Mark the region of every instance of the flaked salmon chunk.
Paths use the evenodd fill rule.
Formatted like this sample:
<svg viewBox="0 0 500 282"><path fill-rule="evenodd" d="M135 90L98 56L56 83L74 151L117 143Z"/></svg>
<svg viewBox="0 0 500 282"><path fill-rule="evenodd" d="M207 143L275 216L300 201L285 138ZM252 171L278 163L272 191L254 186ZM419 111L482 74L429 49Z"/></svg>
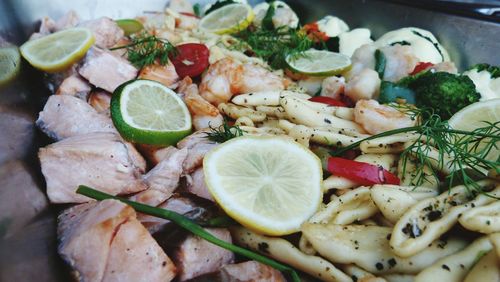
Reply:
<svg viewBox="0 0 500 282"><path fill-rule="evenodd" d="M176 268L170 259L142 225L137 221L135 211L130 207L116 200L107 200L100 202L92 202L76 206L64 211L58 218L58 235L60 243L58 251L64 260L70 264L79 281L171 281L175 276Z"/></svg>
<svg viewBox="0 0 500 282"><path fill-rule="evenodd" d="M278 282L285 282L286 280L282 274L277 270L269 266L263 264L256 261L248 261L243 263L224 265L220 270L220 274L219 274L221 282L271 282L269 281Z"/></svg>
<svg viewBox="0 0 500 282"><path fill-rule="evenodd" d="M184 281L206 274L218 271L221 267L234 261L234 254L227 250L217 246L199 237L190 234L181 244L174 256L174 261L179 271L179 280ZM205 230L218 238L231 243L232 241L230 233L226 228L206 228Z"/></svg>
<svg viewBox="0 0 500 282"><path fill-rule="evenodd" d="M86 21L79 24L80 27L84 27L90 29L94 35L95 41L95 45L101 48L109 48L114 46L120 39L124 37L124 31L117 25L115 21L107 17L102 17L97 19Z"/></svg>
<svg viewBox="0 0 500 282"><path fill-rule="evenodd" d="M117 134L100 132L74 136L52 144L40 149L38 155L40 160L42 172L46 180L48 197L52 203L81 203L89 201L89 198L76 194L75 191L79 185L86 185L113 195L129 194L143 190L147 187L141 179L145 169L145 162L134 147L122 140Z"/></svg>
<svg viewBox="0 0 500 282"><path fill-rule="evenodd" d="M87 53L82 63L78 69L79 74L86 79L92 84L107 91L112 93L117 87L125 82L136 78L137 74L137 70L130 62L123 58L115 55L109 51L104 50L93 46Z"/></svg>
<svg viewBox="0 0 500 282"><path fill-rule="evenodd" d="M165 158L152 169L147 174L143 176L143 182L147 185L148 189L132 197L132 200L154 206L157 206L165 201L172 196L173 191L178 187L180 177L183 171L182 165L187 155L187 149L178 149L172 146L167 148L167 152L165 154Z"/></svg>
<svg viewBox="0 0 500 282"><path fill-rule="evenodd" d="M99 113L87 103L81 99L68 95L51 95L46 103L42 112L40 112L39 117L36 122L37 126L50 137L56 140L61 140L66 138L89 133L100 132L108 132L115 133L117 132L111 120L108 116Z"/></svg>

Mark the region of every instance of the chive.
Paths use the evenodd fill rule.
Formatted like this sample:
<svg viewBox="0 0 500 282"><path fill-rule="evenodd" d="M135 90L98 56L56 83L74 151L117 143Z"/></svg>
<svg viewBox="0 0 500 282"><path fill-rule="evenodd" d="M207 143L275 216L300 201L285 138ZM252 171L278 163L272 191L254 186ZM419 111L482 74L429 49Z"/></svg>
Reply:
<svg viewBox="0 0 500 282"><path fill-rule="evenodd" d="M207 232L199 225L190 219L176 212L143 204L107 194L84 185L80 185L76 191L76 193L98 200L113 199L118 200L130 206L139 212L161 218L169 220L174 223L192 233L218 246L248 258L270 266L280 271L290 274L293 282L299 282L301 281L297 273L293 268L275 261L269 258L246 249L232 244L218 238Z"/></svg>

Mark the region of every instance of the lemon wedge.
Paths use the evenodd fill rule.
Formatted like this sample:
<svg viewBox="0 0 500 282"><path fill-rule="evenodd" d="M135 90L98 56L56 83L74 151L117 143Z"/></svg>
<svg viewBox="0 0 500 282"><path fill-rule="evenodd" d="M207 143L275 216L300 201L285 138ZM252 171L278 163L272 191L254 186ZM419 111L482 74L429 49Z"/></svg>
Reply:
<svg viewBox="0 0 500 282"><path fill-rule="evenodd" d="M65 70L82 58L94 42L94 37L91 31L85 28L71 28L54 33L37 39L31 40L23 44L20 49L22 55L30 64L39 69L48 72L57 72Z"/></svg>
<svg viewBox="0 0 500 282"><path fill-rule="evenodd" d="M322 192L321 188L322 176L321 162L311 151L290 139L282 137L265 137L246 136L233 139L222 144L207 154L204 159L203 166L206 183L210 192L214 198L227 214L246 227L259 233L276 236L290 234L298 231L302 223L306 221L316 212L322 199Z"/></svg>
<svg viewBox="0 0 500 282"><path fill-rule="evenodd" d="M253 10L250 5L239 3L229 4L215 10L202 18L199 24L201 30L218 34L227 34L236 33L245 29L250 25L254 18L254 14Z"/></svg>

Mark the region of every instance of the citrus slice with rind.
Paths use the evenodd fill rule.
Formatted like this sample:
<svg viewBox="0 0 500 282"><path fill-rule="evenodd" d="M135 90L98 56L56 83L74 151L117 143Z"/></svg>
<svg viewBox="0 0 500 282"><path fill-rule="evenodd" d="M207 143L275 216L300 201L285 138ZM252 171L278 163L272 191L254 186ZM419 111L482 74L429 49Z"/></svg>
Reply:
<svg viewBox="0 0 500 282"><path fill-rule="evenodd" d="M134 80L123 84L114 91L111 102L111 116L114 124L124 139L142 144L163 145L172 145L191 133L191 116L186 106L179 96L173 91L160 83L149 80Z"/></svg>
<svg viewBox="0 0 500 282"><path fill-rule="evenodd" d="M91 31L85 28L70 28L46 36L31 40L23 44L20 49L22 55L30 64L39 69L48 72L57 72L65 70L78 61L83 57L94 42L94 37Z"/></svg>
<svg viewBox="0 0 500 282"><path fill-rule="evenodd" d="M310 49L306 51L298 54L291 54L286 57L286 62L289 68L295 72L305 74L311 76L331 76L340 74L350 69L351 65L351 61L349 57L342 54L323 50Z"/></svg>
<svg viewBox="0 0 500 282"><path fill-rule="evenodd" d="M220 145L206 155L204 159L203 166L206 183L211 194L227 214L246 227L260 233L274 236L290 234L299 230L302 223L309 219L317 210L322 198L322 173L321 162L310 150L288 138L280 137L265 137L245 136L235 138Z"/></svg>
<svg viewBox="0 0 500 282"><path fill-rule="evenodd" d="M218 34L227 34L236 33L243 30L247 28L253 20L254 16L253 10L250 5L239 3L229 4L215 10L202 18L199 24L201 30Z"/></svg>

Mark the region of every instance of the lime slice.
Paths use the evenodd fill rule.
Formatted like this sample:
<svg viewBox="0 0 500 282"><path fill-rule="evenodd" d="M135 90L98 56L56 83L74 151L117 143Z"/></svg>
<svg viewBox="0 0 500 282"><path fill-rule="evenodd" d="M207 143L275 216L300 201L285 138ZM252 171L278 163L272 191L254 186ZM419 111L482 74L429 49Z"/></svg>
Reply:
<svg viewBox="0 0 500 282"><path fill-rule="evenodd" d="M20 70L20 64L21 64L19 51L17 47L13 46L7 47L0 47L0 86L4 86L10 82L19 74Z"/></svg>
<svg viewBox="0 0 500 282"><path fill-rule="evenodd" d="M117 24L124 32L127 36L138 32L142 30L144 27L142 23L134 19L121 19L115 21Z"/></svg>
<svg viewBox="0 0 500 282"><path fill-rule="evenodd" d="M300 226L314 214L318 208L322 198L321 184L322 180L322 170L320 161L311 151L297 143L285 138L245 136L236 138L222 144L207 154L204 159L203 166L206 183L210 192L219 205L224 209L227 214L248 228L260 233L270 235L281 235L290 234L299 230Z"/></svg>
<svg viewBox="0 0 500 282"><path fill-rule="evenodd" d="M199 24L200 29L209 32L220 34L226 34L235 33L243 30L247 28L253 20L254 16L253 10L249 5L245 4L238 3L236 4L230 4L217 9L202 18Z"/></svg>
<svg viewBox="0 0 500 282"><path fill-rule="evenodd" d="M296 72L312 76L331 76L340 74L350 69L351 65L351 61L349 57L338 53L322 50L310 49L300 54L294 55L289 55L286 57L286 61L290 69Z"/></svg>
<svg viewBox="0 0 500 282"><path fill-rule="evenodd" d="M130 141L144 144L161 145L172 145L176 143L181 139L190 134L191 130L191 117L186 106L179 96L173 91L160 83L149 80L134 80L123 84L114 91L111 101L111 116L115 126L123 137Z"/></svg>
<svg viewBox="0 0 500 282"><path fill-rule="evenodd" d="M47 72L55 72L62 71L68 68L83 57L87 51L92 45L94 41L94 37L89 29L83 28L71 28L48 35L37 39L31 40L23 44L20 48L22 56L32 65L37 68Z"/></svg>
<svg viewBox="0 0 500 282"><path fill-rule="evenodd" d="M474 103L462 109L453 115L449 120L449 124L453 129L469 131L472 131L478 128L488 126L487 122L493 123L500 121L500 98L479 102ZM496 149L492 149L486 158L492 161L497 160L500 155L500 150ZM476 150L480 150L483 148L480 144Z"/></svg>

